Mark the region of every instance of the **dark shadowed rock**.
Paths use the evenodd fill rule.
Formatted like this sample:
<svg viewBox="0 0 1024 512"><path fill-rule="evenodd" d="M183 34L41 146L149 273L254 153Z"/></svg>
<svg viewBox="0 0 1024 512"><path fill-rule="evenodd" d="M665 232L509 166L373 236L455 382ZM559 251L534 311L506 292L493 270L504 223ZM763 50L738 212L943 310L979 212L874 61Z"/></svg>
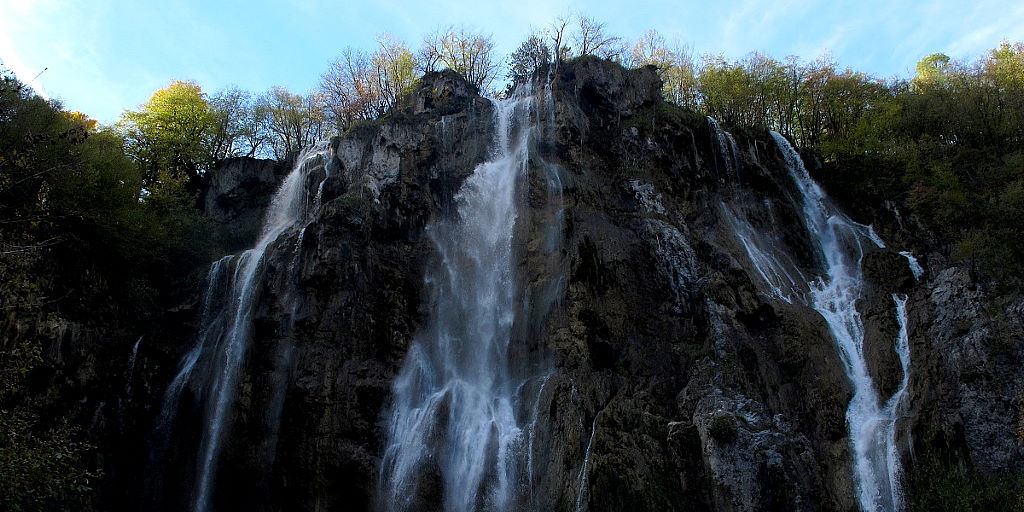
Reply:
<svg viewBox="0 0 1024 512"><path fill-rule="evenodd" d="M254 244L264 221L264 213L281 181L290 169L286 166L273 160L244 157L222 159L209 174L201 198L202 211L215 223L215 235L221 248L228 252L236 252Z"/></svg>

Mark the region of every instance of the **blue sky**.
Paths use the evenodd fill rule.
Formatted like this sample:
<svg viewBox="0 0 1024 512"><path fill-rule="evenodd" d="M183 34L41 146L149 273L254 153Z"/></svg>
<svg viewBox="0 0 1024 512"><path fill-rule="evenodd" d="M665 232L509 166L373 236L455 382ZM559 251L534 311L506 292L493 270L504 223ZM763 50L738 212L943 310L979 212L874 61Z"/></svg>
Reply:
<svg viewBox="0 0 1024 512"><path fill-rule="evenodd" d="M257 93L277 84L303 94L313 88L330 61L347 46L372 49L377 33L388 30L415 49L425 34L449 24L463 25L493 36L500 56L510 53L533 29L542 28L561 15L576 11L605 22L610 33L632 40L650 28L691 48L695 56L717 53L734 60L755 49L777 58L795 54L809 61L828 51L839 64L882 77L909 76L917 60L932 52L944 52L957 59L974 59L1003 40L1024 41L1024 2L1008 0L855 1L739 0L720 2L635 0L603 3L570 0L515 0L511 2L419 1L380 0L373 2L314 0L269 1L207 0L120 1L106 0L0 0L0 59L26 82L47 68L32 84L42 94L62 100L68 110L79 110L104 122L114 122L125 108L135 108L173 79L193 79L210 93L232 84Z"/></svg>

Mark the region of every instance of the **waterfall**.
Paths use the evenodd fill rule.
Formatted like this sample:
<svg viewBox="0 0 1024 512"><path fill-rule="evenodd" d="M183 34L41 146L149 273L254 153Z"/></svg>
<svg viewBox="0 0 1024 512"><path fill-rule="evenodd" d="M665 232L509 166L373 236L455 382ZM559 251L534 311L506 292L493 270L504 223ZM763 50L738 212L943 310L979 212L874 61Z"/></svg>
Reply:
<svg viewBox="0 0 1024 512"><path fill-rule="evenodd" d="M144 336L140 336L134 344L128 360L127 367L125 393L126 397L131 398L132 390L132 383L134 376L135 367L139 346Z"/></svg>
<svg viewBox="0 0 1024 512"><path fill-rule="evenodd" d="M900 363L902 375L898 388L885 404L882 411L884 439L886 451L887 470L892 483L890 499L892 510L902 510L904 507L902 490L900 486L903 471L899 458L899 453L896 447L896 423L903 407L910 374L910 356L907 311L906 304L909 297L891 294L895 305L898 328L896 350Z"/></svg>
<svg viewBox="0 0 1024 512"><path fill-rule="evenodd" d="M757 229L752 224L743 202L736 201L737 205L720 202L719 207L723 217L727 220L732 231L739 240L759 277L771 290L771 296L790 304L795 300L804 300L805 291L802 287L806 279L786 252L779 250L783 243L771 234ZM739 149L734 137L722 128L716 120L709 116L706 119L717 147L717 153L724 163L726 173L730 178L735 180L739 164ZM736 195L741 196L743 192L734 186L731 191ZM763 199L763 206L770 210L771 202L767 199Z"/></svg>
<svg viewBox="0 0 1024 512"><path fill-rule="evenodd" d="M253 311L259 295L261 278L267 255L279 247L275 244L279 238L304 226L318 205L323 182L329 173L327 162L328 148L326 142L306 149L298 158L296 166L280 186L267 210L260 238L254 247L237 256L226 256L211 266L204 295L202 319L195 346L183 358L179 371L168 388L157 429L168 435L183 390L191 383L197 388L204 406L203 430L199 447L192 505L193 512L205 512L209 507L216 474L217 460L230 422L241 371L250 341ZM308 177L322 171L314 201L310 201L306 186ZM289 244L279 249L292 249Z"/></svg>
<svg viewBox="0 0 1024 512"><path fill-rule="evenodd" d="M798 154L785 138L771 131L802 197L804 221L813 241L823 261L825 274L810 283L811 306L822 315L839 350L845 372L852 384L854 393L846 415L854 458L854 470L858 500L862 509L870 512L901 510L903 505L900 487L901 465L895 443L895 423L909 374L909 349L906 330L905 298L894 297L900 328L896 349L903 369L903 381L895 394L883 404L873 384L864 352L864 326L856 305L864 285L861 264L866 240L884 248L882 242L870 227L855 223L833 209L819 186L811 179Z"/></svg>
<svg viewBox="0 0 1024 512"><path fill-rule="evenodd" d="M495 133L491 160L478 166L456 195L457 217L437 220L426 228L440 258L435 268L428 270L425 281L431 298L428 323L416 336L393 384L393 402L387 417L387 438L380 471L381 508L390 511L414 510L423 475L436 473L442 486L443 508L449 511L490 510L512 510L521 501L525 478L522 474L530 426L520 424L517 392L526 382L510 365L509 350L517 310L517 278L513 247L513 232L519 212L517 187L527 171L532 122L533 97L519 93L506 100L493 100Z"/></svg>
<svg viewBox="0 0 1024 512"><path fill-rule="evenodd" d="M739 150L734 138L731 133L722 129L720 125L714 118L707 116L706 119L716 143L719 155L724 159L726 175L733 175L736 171L739 154Z"/></svg>
<svg viewBox="0 0 1024 512"><path fill-rule="evenodd" d="M924 269L913 254L908 251L901 251L899 254L903 256L907 259L909 268L910 268L916 280L920 280L924 273Z"/></svg>
<svg viewBox="0 0 1024 512"><path fill-rule="evenodd" d="M590 458L596 429L597 418L596 415L592 423L590 436L584 452L584 456L582 464L577 480L577 489L575 506L574 510L577 512L584 512L585 506L589 504L586 498L589 493L588 471Z"/></svg>
<svg viewBox="0 0 1024 512"><path fill-rule="evenodd" d="M806 279L788 256L777 249L778 242L760 234L751 226L749 222L735 213L732 207L724 203L720 203L720 207L724 216L729 222L733 232L740 241L755 270L766 285L771 288L773 296L787 303L793 304L794 298L803 299L801 283Z"/></svg>

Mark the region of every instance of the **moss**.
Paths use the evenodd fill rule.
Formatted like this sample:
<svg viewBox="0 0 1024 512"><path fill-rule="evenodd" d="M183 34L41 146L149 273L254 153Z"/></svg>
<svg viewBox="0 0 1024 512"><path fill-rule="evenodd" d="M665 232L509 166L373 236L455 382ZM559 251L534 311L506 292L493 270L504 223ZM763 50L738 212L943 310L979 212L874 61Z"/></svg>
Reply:
<svg viewBox="0 0 1024 512"><path fill-rule="evenodd" d="M909 478L909 509L916 512L947 511L961 511L1012 512L1024 509L1024 471L1018 469L1012 472L1000 474L986 474L965 468L960 463L943 459L934 453L920 458Z"/></svg>
<svg viewBox="0 0 1024 512"><path fill-rule="evenodd" d="M352 121L345 130L342 135L343 139L352 135L374 130L378 129L383 123L383 118L371 120L367 119L357 119Z"/></svg>
<svg viewBox="0 0 1024 512"><path fill-rule="evenodd" d="M708 430L711 437L721 443L728 443L734 440L737 435L737 430L736 417L729 415L719 415L714 418L711 423Z"/></svg>

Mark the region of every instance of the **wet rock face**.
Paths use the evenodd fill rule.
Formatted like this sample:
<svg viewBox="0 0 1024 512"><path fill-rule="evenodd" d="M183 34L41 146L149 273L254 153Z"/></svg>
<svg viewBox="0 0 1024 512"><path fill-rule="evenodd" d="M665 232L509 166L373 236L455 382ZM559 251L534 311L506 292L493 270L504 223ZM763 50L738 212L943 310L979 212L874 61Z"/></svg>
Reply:
<svg viewBox="0 0 1024 512"><path fill-rule="evenodd" d="M527 508L535 510L853 510L857 508L845 413L853 392L824 319L795 295L791 304L779 299L756 273L722 205L750 213L751 224L788 249L805 291L820 257L806 234L796 190L772 139L766 135L737 137L734 160L727 161L706 119L662 103L655 69L628 70L594 58L560 64L549 86L538 86L538 103L547 102L528 167L515 236L524 303L517 317L515 361L542 361L546 378L528 398L532 429ZM282 237L268 255L253 321L253 336L220 465L213 504L217 510L374 510L391 382L426 314L425 269L438 258L426 228L432 219L454 215L454 196L476 166L490 157L493 107L453 72L428 74L400 106L380 120L358 125L332 142L330 173L320 189L322 205L305 229ZM1012 440L1014 395L1024 391L1015 376L1020 360L1020 301L1005 306L1014 313L994 320L970 274L935 255L924 281L918 281L893 249L871 249L864 256L865 287L858 308L864 321L869 370L882 396L890 396L903 375L893 348L896 328L892 293L907 294L912 363L908 405L899 425L900 440L952 447L985 471L1009 467L1022 455ZM214 172L204 203L208 216L225 225L224 243L244 248L283 170L266 161L235 159ZM155 415L174 363L191 341L144 344L139 361L160 361L160 368L136 376L138 420L127 426L142 453L142 431ZM423 510L439 508L445 489L429 463L419 494ZM186 469L168 474L165 486L187 497L193 464L167 460ZM181 438L196 443L199 417L194 406ZM890 228L882 234L894 245L912 237ZM121 454L122 468L142 466L132 456ZM162 510L178 510L183 504L169 499ZM194 322L195 310L179 314Z"/></svg>
<svg viewBox="0 0 1024 512"><path fill-rule="evenodd" d="M792 185L765 141L741 141L739 166L726 172L705 119L662 106L653 69L626 71L586 60L563 68L554 85L556 145L545 155L572 176L564 197L566 208L565 251L569 264L567 293L563 310L550 322L564 327L547 344L560 363L556 373L568 395L541 398L553 412L548 418L554 456L548 469L550 509L572 509L581 495L591 510L781 509L804 510L853 508L849 465L826 462L848 460L844 414L850 395L837 354L820 316L768 299L758 291L742 249L720 215L719 203L732 197L723 180L739 178L792 204ZM577 478L583 468L564 461L583 459L589 446L586 480ZM809 246L798 232L785 234L801 246Z"/></svg>
<svg viewBox="0 0 1024 512"><path fill-rule="evenodd" d="M449 72L429 75L406 103L380 121L359 125L331 143L332 166L320 192L322 205L305 230L282 237L267 263L254 322L254 334L228 445L224 449L214 501L216 507L258 510L361 510L373 508L382 440L381 416L390 394L391 382L414 334L422 324L424 267L433 255L433 245L423 230L432 217L451 215L451 201L464 179L487 157L491 135L491 105L458 76ZM298 264L297 283L286 283L294 266Z"/></svg>

